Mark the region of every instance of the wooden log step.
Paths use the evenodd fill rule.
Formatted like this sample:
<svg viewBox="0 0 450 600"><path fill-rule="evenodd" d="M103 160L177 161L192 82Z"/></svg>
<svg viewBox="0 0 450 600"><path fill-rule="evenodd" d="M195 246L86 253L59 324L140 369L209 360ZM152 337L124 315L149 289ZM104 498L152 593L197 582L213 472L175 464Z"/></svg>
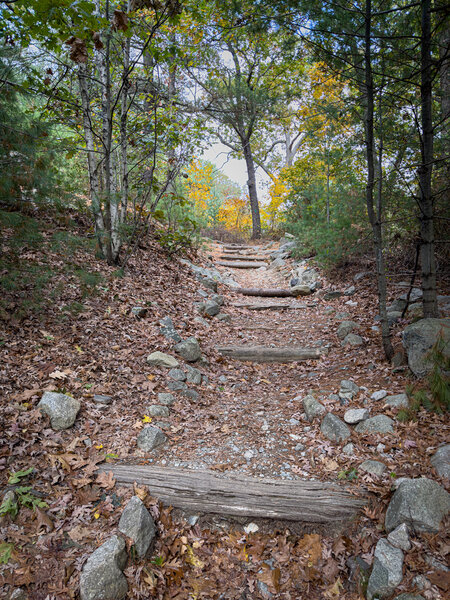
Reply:
<svg viewBox="0 0 450 600"><path fill-rule="evenodd" d="M237 251L246 250L250 250L254 249L250 246L242 245L226 245L222 248L225 250Z"/></svg>
<svg viewBox="0 0 450 600"><path fill-rule="evenodd" d="M262 256L250 255L239 255L233 254L235 255L226 255L219 257L221 259L235 261L233 260L244 261L266 261L266 257Z"/></svg>
<svg viewBox="0 0 450 600"><path fill-rule="evenodd" d="M340 485L311 481L292 481L261 479L238 476L223 477L209 471L196 471L178 468L168 468L156 466L116 465L100 465L100 470L104 472L112 472L117 482L124 484L136 484L148 486L150 495L170 506L196 512L218 514L224 516L255 517L296 521L306 523L334 523L354 518L366 503L365 499L355 497Z"/></svg>
<svg viewBox="0 0 450 600"><path fill-rule="evenodd" d="M255 269L263 266L267 266L267 263L263 262L256 262L258 261L251 262L237 261L235 262L220 260L215 264L222 266L230 268L247 269Z"/></svg>
<svg viewBox="0 0 450 600"><path fill-rule="evenodd" d="M318 349L287 347L275 348L263 346L228 346L224 347L217 347L216 350L222 355L235 360L262 363L278 363L299 362L312 359L319 359L321 356L321 351Z"/></svg>
<svg viewBox="0 0 450 600"><path fill-rule="evenodd" d="M269 297L296 297L300 296L309 295L312 293L309 286L296 286L289 289L271 289L249 288L235 288L233 291L240 294L248 296Z"/></svg>
<svg viewBox="0 0 450 600"><path fill-rule="evenodd" d="M260 304L252 303L235 303L231 305L237 308L243 308L251 310L288 310L294 310L307 309L306 305L292 304L285 302L275 304L269 303L258 303Z"/></svg>

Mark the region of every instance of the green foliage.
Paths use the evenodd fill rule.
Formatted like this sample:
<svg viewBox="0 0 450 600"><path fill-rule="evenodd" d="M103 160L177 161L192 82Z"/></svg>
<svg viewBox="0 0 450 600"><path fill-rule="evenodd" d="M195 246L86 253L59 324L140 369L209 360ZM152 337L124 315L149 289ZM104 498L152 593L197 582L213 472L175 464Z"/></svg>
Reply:
<svg viewBox="0 0 450 600"><path fill-rule="evenodd" d="M0 542L0 564L7 564L11 558L14 550L14 543Z"/></svg>
<svg viewBox="0 0 450 600"><path fill-rule="evenodd" d="M34 468L31 467L27 469L11 473L7 483L10 485L14 485L14 498L8 498L4 499L0 507L0 517L9 514L14 519L17 515L21 506L24 506L32 509L39 508L45 508L48 506L46 502L40 499L33 491L31 486L15 486L17 484L23 479L34 473Z"/></svg>
<svg viewBox="0 0 450 600"><path fill-rule="evenodd" d="M341 479L346 479L350 481L354 480L358 478L358 473L356 467L351 467L353 468L341 470L338 474L338 479L343 480Z"/></svg>
<svg viewBox="0 0 450 600"><path fill-rule="evenodd" d="M157 239L170 257L177 254L182 254L191 249L199 246L200 242L200 238L198 234L198 226L197 222L187 216L183 221L174 226L170 226L163 230L157 231Z"/></svg>
<svg viewBox="0 0 450 600"><path fill-rule="evenodd" d="M91 272L80 268L76 268L74 272L79 279L82 293L82 298L85 298L90 295L96 293L98 286L103 282L104 278L102 274L98 272Z"/></svg>
<svg viewBox="0 0 450 600"><path fill-rule="evenodd" d="M11 473L11 474L8 480L8 484L10 484L10 485L19 483L21 479L27 477L34 471L33 467L28 468L28 469L16 472Z"/></svg>

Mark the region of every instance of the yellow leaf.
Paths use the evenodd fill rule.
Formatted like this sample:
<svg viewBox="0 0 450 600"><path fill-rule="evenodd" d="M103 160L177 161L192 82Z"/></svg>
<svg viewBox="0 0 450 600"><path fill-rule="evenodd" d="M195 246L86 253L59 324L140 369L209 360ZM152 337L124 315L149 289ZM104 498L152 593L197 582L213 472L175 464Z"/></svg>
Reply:
<svg viewBox="0 0 450 600"><path fill-rule="evenodd" d="M146 415L145 414L142 420L143 423L148 423L152 422L152 418Z"/></svg>
<svg viewBox="0 0 450 600"><path fill-rule="evenodd" d="M96 445L95 448L97 449L101 449L103 448L103 444L98 444L100 445Z"/></svg>
<svg viewBox="0 0 450 600"><path fill-rule="evenodd" d="M82 348L78 345L75 345L75 348L80 354L84 352L83 351Z"/></svg>
<svg viewBox="0 0 450 600"><path fill-rule="evenodd" d="M337 579L334 584L330 585L324 593L325 598L330 599L339 598L341 595L341 593L344 589L340 578L337 578Z"/></svg>
<svg viewBox="0 0 450 600"><path fill-rule="evenodd" d="M147 377L148 380L152 381L157 377L153 374L148 374Z"/></svg>
<svg viewBox="0 0 450 600"><path fill-rule="evenodd" d="M188 545L187 548L186 558L185 559L188 564L190 564L195 567L198 568L202 569L204 567L205 563L198 558L194 553L192 547Z"/></svg>
<svg viewBox="0 0 450 600"><path fill-rule="evenodd" d="M100 513L99 512L95 512L94 515L95 519L98 519L100 517Z"/></svg>

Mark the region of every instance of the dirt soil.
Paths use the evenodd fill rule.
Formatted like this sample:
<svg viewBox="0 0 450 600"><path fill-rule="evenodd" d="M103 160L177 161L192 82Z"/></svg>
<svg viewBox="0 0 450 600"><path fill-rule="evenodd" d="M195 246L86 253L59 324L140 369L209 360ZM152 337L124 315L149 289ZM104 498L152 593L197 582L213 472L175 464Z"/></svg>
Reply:
<svg viewBox="0 0 450 600"><path fill-rule="evenodd" d="M21 586L31 600L78 598L79 574L90 553L115 532L123 507L134 491L97 472L98 464L117 461L197 469L275 479L311 479L340 482L369 494L370 502L357 521L338 533L304 525L303 532L288 523L258 522L259 531L247 534L243 528L253 519L233 521L220 515L197 518L161 505L147 490L136 488L158 523L158 538L149 559L131 561L125 570L130 590L128 598L189 599L363 599L365 562L370 566L376 541L383 536L384 515L396 478L428 476L443 483L431 467L430 456L450 436L446 417L422 411L412 423L395 422L395 435L352 433L353 455L344 455L342 445L328 441L320 432L320 420L306 421L301 400L309 391L341 419L348 408L369 408L371 416L382 413L395 419L395 411L370 398L373 392L384 389L391 395L404 392L411 380L406 368L396 372L383 359L379 333L373 329L377 298L371 277L358 281L355 296L325 301L322 292L299 299L246 298L221 285L230 324L213 318L203 325L195 319L203 288L188 268L176 259L169 260L153 240L132 259L123 279L80 249L72 260L107 274L98 294L83 299L84 309L76 318L66 318L60 304L80 299L81 290L62 273L51 285L64 284L64 296L44 313L18 322L14 317L15 297L11 295L11 314L1 324L2 448L0 458L0 491L7 492L10 473L34 467L34 471L19 482L47 504L38 509L22 506L15 520L6 515L0 522L1 541L9 547L12 557L0 567L0 598L8 598L13 589ZM168 370L147 365L146 356L156 350L174 355L173 344L160 334L159 319L170 315L181 337L197 336L206 360L200 368L208 382L192 388L200 394L195 402L179 394L167 417L150 420L164 430L170 441L150 454L136 448L136 435L149 420L148 409L160 392L170 392ZM404 580L396 592L417 590L412 578L421 573L431 582L421 595L438 600L447 594L441 572L425 561L427 555L444 562L450 546L443 534L413 536L413 549L405 554ZM215 350L218 346L239 344L323 348L322 359L290 364L250 364L225 359ZM44 391L61 391L81 400L81 409L73 428L56 433L36 407ZM278 270L233 270L231 275L242 287L289 287L289 278ZM343 347L335 332L344 318L358 322L365 346L356 348ZM296 310L252 311L235 305L244 301L271 303L287 302L302 307ZM361 392L345 405L336 395L343 379L355 381ZM388 468L380 478L360 472L357 467L366 459L381 460ZM322 277L324 288L344 289L353 283L351 269L330 281ZM212 245L192 260L207 267L221 255L220 245ZM111 395L112 404L99 408L93 394ZM146 306L148 315L140 320L131 313L132 306ZM403 322L394 329L394 344L400 350ZM46 259L58 264L61 257L47 249ZM22 260L40 262L42 255L27 253ZM391 300L404 291L391 286Z"/></svg>

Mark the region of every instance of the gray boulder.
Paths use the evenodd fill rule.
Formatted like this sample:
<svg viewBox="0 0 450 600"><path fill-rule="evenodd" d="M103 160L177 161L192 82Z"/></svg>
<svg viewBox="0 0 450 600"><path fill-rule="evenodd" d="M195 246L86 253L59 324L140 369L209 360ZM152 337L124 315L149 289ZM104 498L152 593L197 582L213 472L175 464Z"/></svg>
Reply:
<svg viewBox="0 0 450 600"><path fill-rule="evenodd" d="M343 340L342 342L341 342L343 346L349 345L347 346L358 347L364 345L364 341L362 337L358 335L353 333L349 333Z"/></svg>
<svg viewBox="0 0 450 600"><path fill-rule="evenodd" d="M349 456L354 455L354 444L350 442L351 443L347 443L342 449L342 452L347 455Z"/></svg>
<svg viewBox="0 0 450 600"><path fill-rule="evenodd" d="M113 536L93 552L83 567L80 577L80 600L122 600L128 594L128 587L126 579L122 572L125 567L127 560L125 541L120 536Z"/></svg>
<svg viewBox="0 0 450 600"><path fill-rule="evenodd" d="M409 294L409 300L408 297L408 293L406 292L399 297L399 299L404 301L405 303L408 300L409 303L413 303L418 301L422 299L423 295L423 293L421 289L417 288L412 288Z"/></svg>
<svg viewBox="0 0 450 600"><path fill-rule="evenodd" d="M408 397L406 393L401 393L403 394L398 394L390 396L386 398L385 399L385 404L390 406L394 408L407 408L409 405L409 401Z"/></svg>
<svg viewBox="0 0 450 600"><path fill-rule="evenodd" d="M201 358L201 351L200 346L198 341L195 337L191 336L186 340L177 344L174 349L185 360L189 362L195 362Z"/></svg>
<svg viewBox="0 0 450 600"><path fill-rule="evenodd" d="M216 316L217 320L227 323L231 323L231 321L232 319L230 315L226 313L221 312Z"/></svg>
<svg viewBox="0 0 450 600"><path fill-rule="evenodd" d="M171 369L168 373L169 377L174 380L177 381L185 381L186 379L186 375L183 370L182 370L178 368L174 368L176 369Z"/></svg>
<svg viewBox="0 0 450 600"><path fill-rule="evenodd" d="M311 295L312 294L312 290L310 286L308 285L299 285L301 284L291 287L291 292L295 297Z"/></svg>
<svg viewBox="0 0 450 600"><path fill-rule="evenodd" d="M385 390L378 390L374 392L373 392L371 396L371 399L375 401L378 401L383 399L387 396L388 392Z"/></svg>
<svg viewBox="0 0 450 600"><path fill-rule="evenodd" d="M152 517L138 496L133 496L127 504L121 516L118 526L119 531L134 541L134 545L136 552L139 557L145 556L155 536L156 529L154 521Z"/></svg>
<svg viewBox="0 0 450 600"><path fill-rule="evenodd" d="M216 315L220 312L220 307L216 302L212 300L208 300L208 301L204 303L204 305L202 309L202 314L212 317Z"/></svg>
<svg viewBox="0 0 450 600"><path fill-rule="evenodd" d="M325 292L324 296L323 296L326 301L339 298L340 297L344 294L340 291L330 290L326 292Z"/></svg>
<svg viewBox="0 0 450 600"><path fill-rule="evenodd" d="M67 395L53 392L45 392L37 406L42 412L50 417L51 426L55 430L61 430L66 429L72 426L80 409L80 402L77 400Z"/></svg>
<svg viewBox="0 0 450 600"><path fill-rule="evenodd" d="M152 450L165 443L168 437L158 428L150 425L144 427L139 434L137 438L137 446L142 450L146 452L152 451Z"/></svg>
<svg viewBox="0 0 450 600"><path fill-rule="evenodd" d="M211 300L217 304L219 306L223 306L224 304L224 296L219 294L216 294L212 296Z"/></svg>
<svg viewBox="0 0 450 600"><path fill-rule="evenodd" d="M300 285L307 286L314 289L320 280L320 276L317 270L310 268L306 266L299 266L295 272L294 278L296 281L292 286Z"/></svg>
<svg viewBox="0 0 450 600"><path fill-rule="evenodd" d="M202 381L202 373L197 369L189 365L186 368L187 373L187 377L186 378L187 382L196 385L200 385Z"/></svg>
<svg viewBox="0 0 450 600"><path fill-rule="evenodd" d="M377 433L388 434L394 433L393 424L394 426L394 421L389 417L385 415L377 415L366 420L361 422L356 426L355 430L359 433Z"/></svg>
<svg viewBox="0 0 450 600"><path fill-rule="evenodd" d="M335 441L339 442L347 439L351 436L351 432L347 425L340 419L335 415L331 413L327 413L322 422L320 428L324 436L331 441Z"/></svg>
<svg viewBox="0 0 450 600"><path fill-rule="evenodd" d="M159 366L171 369L172 368L178 367L179 363L175 358L162 352L157 351L150 354L147 358L147 363L153 366Z"/></svg>
<svg viewBox="0 0 450 600"><path fill-rule="evenodd" d="M168 315L159 321L161 334L168 339L169 339L178 343L183 339L181 337L176 330L172 320Z"/></svg>
<svg viewBox="0 0 450 600"><path fill-rule="evenodd" d="M387 539L392 546L399 548L405 551L409 551L412 545L410 540L408 526L404 523L403 523L397 527L397 528L390 532Z"/></svg>
<svg viewBox="0 0 450 600"><path fill-rule="evenodd" d="M450 443L440 447L431 459L431 462L434 468L440 477L446 478L450 478Z"/></svg>
<svg viewBox="0 0 450 600"><path fill-rule="evenodd" d="M303 407L308 421L312 421L315 417L324 415L326 412L326 408L311 395L307 395L302 401Z"/></svg>
<svg viewBox="0 0 450 600"><path fill-rule="evenodd" d="M286 261L280 256L274 260L270 263L270 268L277 270L278 269L286 265Z"/></svg>
<svg viewBox="0 0 450 600"><path fill-rule="evenodd" d="M392 546L384 539L379 539L375 550L373 568L369 580L367 590L367 599L371 600L375 598L385 598L391 595L397 586L401 583L403 576L403 552L399 549Z"/></svg>
<svg viewBox="0 0 450 600"><path fill-rule="evenodd" d="M158 393L157 397L159 405L170 406L175 402L175 398L173 394L167 393Z"/></svg>
<svg viewBox="0 0 450 600"><path fill-rule="evenodd" d="M351 285L344 291L344 295L349 297L354 295L356 293L356 289L355 286Z"/></svg>
<svg viewBox="0 0 450 600"><path fill-rule="evenodd" d="M422 319L406 327L402 334L404 347L408 357L408 365L412 372L418 377L423 377L430 371L432 366L428 360L427 355L441 334L445 344L443 352L446 357L450 359L450 319L436 319L429 318Z"/></svg>
<svg viewBox="0 0 450 600"><path fill-rule="evenodd" d="M387 510L385 520L385 527L388 533L403 523L407 523L412 530L437 533L442 520L450 511L450 496L443 487L436 482L426 478L406 479L401 482L393 496Z"/></svg>
<svg viewBox="0 0 450 600"><path fill-rule="evenodd" d="M359 467L360 470L372 475L381 476L386 470L386 466L379 461L373 460L365 460Z"/></svg>
<svg viewBox="0 0 450 600"><path fill-rule="evenodd" d="M346 320L342 322L341 322L337 330L337 335L340 340L344 340L344 338L354 330L360 327L359 326L356 322L350 320Z"/></svg>
<svg viewBox="0 0 450 600"><path fill-rule="evenodd" d="M150 405L147 410L149 416L154 417L168 417L170 413L170 412L167 406L159 405Z"/></svg>
<svg viewBox="0 0 450 600"><path fill-rule="evenodd" d="M350 409L345 412L344 417L344 421L348 424L356 424L369 418L369 414L370 414L368 409L363 408L361 409Z"/></svg>
<svg viewBox="0 0 450 600"><path fill-rule="evenodd" d="M202 274L197 274L197 280L205 287L212 290L212 291L217 292L218 288L218 282L211 278L212 277L207 277L200 275Z"/></svg>
<svg viewBox="0 0 450 600"><path fill-rule="evenodd" d="M169 381L167 385L167 386L171 391L182 392L189 388L188 387L185 382L177 381Z"/></svg>
<svg viewBox="0 0 450 600"><path fill-rule="evenodd" d="M342 380L340 384L339 396L342 396L351 399L358 394L359 390L359 388L353 381L349 380Z"/></svg>

